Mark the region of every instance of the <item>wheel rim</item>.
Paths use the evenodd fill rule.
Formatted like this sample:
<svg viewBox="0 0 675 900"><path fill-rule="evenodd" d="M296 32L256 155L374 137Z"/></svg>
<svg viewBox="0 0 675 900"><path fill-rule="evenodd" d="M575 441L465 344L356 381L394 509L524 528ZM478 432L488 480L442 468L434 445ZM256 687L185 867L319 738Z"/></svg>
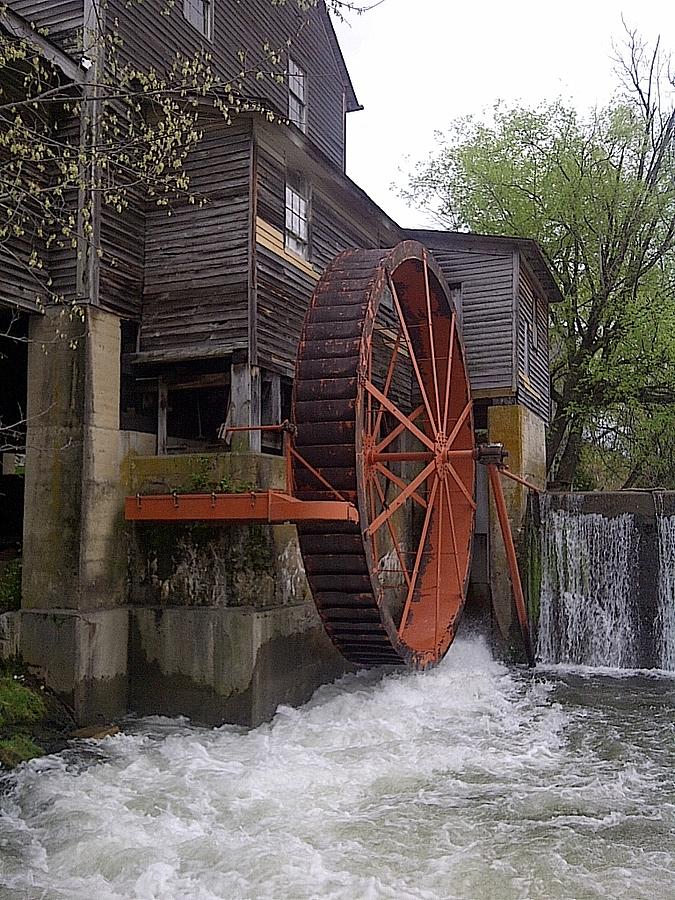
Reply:
<svg viewBox="0 0 675 900"><path fill-rule="evenodd" d="M358 663L404 662L421 668L440 661L452 641L465 598L475 509L472 410L463 352L450 295L440 271L421 245L406 241L392 251L353 251L336 258L317 287L303 331L296 375L295 414L298 427L297 445L333 486L359 507L360 527L300 527L300 543L312 592L328 633L345 656ZM298 497L325 495L296 467ZM314 403L302 399L313 393Z"/></svg>

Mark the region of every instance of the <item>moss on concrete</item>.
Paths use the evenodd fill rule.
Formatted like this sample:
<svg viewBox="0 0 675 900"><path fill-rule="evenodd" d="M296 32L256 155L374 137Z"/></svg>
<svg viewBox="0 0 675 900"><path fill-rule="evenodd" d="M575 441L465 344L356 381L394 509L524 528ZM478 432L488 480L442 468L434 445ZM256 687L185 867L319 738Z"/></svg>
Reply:
<svg viewBox="0 0 675 900"><path fill-rule="evenodd" d="M45 705L43 700L37 693L20 682L20 676L10 676L0 678L0 729L8 726L36 722L45 712Z"/></svg>
<svg viewBox="0 0 675 900"><path fill-rule="evenodd" d="M0 675L0 767L11 768L20 763L49 752L56 752L66 746L67 739L75 725L72 715L43 685L22 672L21 663L16 661L4 664L4 670Z"/></svg>
<svg viewBox="0 0 675 900"><path fill-rule="evenodd" d="M16 734L10 738L4 739L0 739L0 767L9 768L13 768L21 763L40 756L44 754L44 749L36 743L28 736L23 734Z"/></svg>
<svg viewBox="0 0 675 900"><path fill-rule="evenodd" d="M21 559L15 559L10 561L0 569L0 613L17 610L21 608L21 589L22 567Z"/></svg>

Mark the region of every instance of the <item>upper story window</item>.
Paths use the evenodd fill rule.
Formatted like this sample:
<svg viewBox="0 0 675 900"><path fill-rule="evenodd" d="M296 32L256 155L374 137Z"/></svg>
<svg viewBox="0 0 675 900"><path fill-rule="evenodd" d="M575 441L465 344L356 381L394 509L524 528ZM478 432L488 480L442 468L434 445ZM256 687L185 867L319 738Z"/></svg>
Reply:
<svg viewBox="0 0 675 900"><path fill-rule="evenodd" d="M213 0L183 0L183 14L187 21L203 35L207 38L211 40L213 27L213 8L214 4Z"/></svg>
<svg viewBox="0 0 675 900"><path fill-rule="evenodd" d="M288 79L289 93L288 114L289 118L301 131L306 132L307 122L306 89L306 74L297 64L293 59L289 57L288 62Z"/></svg>
<svg viewBox="0 0 675 900"><path fill-rule="evenodd" d="M308 188L304 181L298 177L288 176L286 186L285 213L285 242L286 248L304 259L308 259L309 253L309 241Z"/></svg>

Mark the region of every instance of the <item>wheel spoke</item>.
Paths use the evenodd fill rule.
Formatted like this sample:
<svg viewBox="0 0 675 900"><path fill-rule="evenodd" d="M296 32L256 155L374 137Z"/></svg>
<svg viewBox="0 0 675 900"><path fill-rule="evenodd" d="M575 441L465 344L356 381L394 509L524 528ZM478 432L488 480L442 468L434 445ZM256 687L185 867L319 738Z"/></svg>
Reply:
<svg viewBox="0 0 675 900"><path fill-rule="evenodd" d="M433 460L407 486L392 502L386 510L385 510L371 522L365 534L372 535L409 499L409 498L417 489L423 481L425 481L435 468L436 464Z"/></svg>
<svg viewBox="0 0 675 900"><path fill-rule="evenodd" d="M436 565L436 582L434 640L434 646L438 645L438 623L440 607L440 590L441 570L443 547L443 491L441 490L440 494L438 522L438 541Z"/></svg>
<svg viewBox="0 0 675 900"><path fill-rule="evenodd" d="M409 574L395 534L390 520L387 521L388 530L405 580L409 589L411 582L410 576ZM374 482L382 504L386 509L386 504L385 495L379 482L376 478Z"/></svg>
<svg viewBox="0 0 675 900"><path fill-rule="evenodd" d="M470 399L455 424L451 433L448 439L448 446L452 446L459 432L471 411L472 407L472 402Z"/></svg>
<svg viewBox="0 0 675 900"><path fill-rule="evenodd" d="M407 483L397 476L381 463L377 462L375 468L402 490L407 487ZM424 508L426 508L428 504L419 494L415 492L411 496L414 501Z"/></svg>
<svg viewBox="0 0 675 900"><path fill-rule="evenodd" d="M426 409L429 421L435 433L439 430L434 420L425 387L422 379L420 370L415 353L396 290L391 275L388 275L389 284L396 310L405 339L424 405Z"/></svg>
<svg viewBox="0 0 675 900"><path fill-rule="evenodd" d="M421 533L410 584L399 628L399 635L403 632L406 624L418 576L426 541L438 487L438 478L435 476L430 492L428 505Z"/></svg>
<svg viewBox="0 0 675 900"><path fill-rule="evenodd" d="M476 510L476 504L473 498L460 478L457 472L450 462L445 463L450 474L467 501L474 511Z"/></svg>
<svg viewBox="0 0 675 900"><path fill-rule="evenodd" d="M426 302L428 331L432 368L434 388L434 393L437 417L436 421L440 429L441 419L440 400L436 359L436 355L432 314L427 257L425 252L423 262Z"/></svg>
<svg viewBox="0 0 675 900"><path fill-rule="evenodd" d="M401 423L392 430L375 448L375 452L382 452L388 446L406 430L407 426ZM412 422L420 416L424 410L424 406L418 406L408 417L408 421Z"/></svg>
<svg viewBox="0 0 675 900"><path fill-rule="evenodd" d="M375 498L371 480L367 481L367 495L369 511L369 517L372 521L377 516ZM379 563L379 556L377 546L377 538L376 534L370 535L371 551L374 565L377 566Z"/></svg>
<svg viewBox="0 0 675 900"><path fill-rule="evenodd" d="M373 430L372 395L369 394L367 400L366 423L366 427L368 434L372 434ZM372 381L372 369L373 349L372 342L369 349L368 362L368 366L367 377L368 381Z"/></svg>
<svg viewBox="0 0 675 900"><path fill-rule="evenodd" d="M431 450L435 450L434 442L418 428L413 423L410 418L402 412L370 381L366 381L365 384L366 391L379 401L382 406L398 419L401 424Z"/></svg>
<svg viewBox="0 0 675 900"><path fill-rule="evenodd" d="M457 549L456 531L449 488L448 484L446 479L444 485L448 508L451 530L452 542L458 581L458 588L461 593L463 586L463 578L460 569L459 559Z"/></svg>
<svg viewBox="0 0 675 900"><path fill-rule="evenodd" d="M398 359L400 342L402 334L400 327L399 329L391 358L390 360L383 390L384 396L388 397L389 392L393 377L395 367ZM384 411L384 407L380 406L377 415L374 426L371 433L374 438L377 435L381 426L381 422ZM369 376L369 379L372 383L372 376Z"/></svg>
<svg viewBox="0 0 675 900"><path fill-rule="evenodd" d="M448 420L450 389L452 370L453 355L455 331L456 315L453 310L451 318L450 333L447 361L445 393L444 405L443 428L443 433L446 433Z"/></svg>

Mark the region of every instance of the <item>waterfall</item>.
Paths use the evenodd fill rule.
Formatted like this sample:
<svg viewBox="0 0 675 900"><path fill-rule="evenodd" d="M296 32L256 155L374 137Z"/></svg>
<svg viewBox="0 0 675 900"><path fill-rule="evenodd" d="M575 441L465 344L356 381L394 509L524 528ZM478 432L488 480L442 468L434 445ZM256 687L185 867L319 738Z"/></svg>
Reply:
<svg viewBox="0 0 675 900"><path fill-rule="evenodd" d="M611 517L581 512L581 498L572 495L564 499L565 509L553 508L550 496L542 497L542 530L541 539L542 573L537 654L544 663L567 663L624 668L636 665L637 615L633 588L638 558L639 535L631 513ZM562 498L558 496L555 501L558 507Z"/></svg>
<svg viewBox="0 0 675 900"><path fill-rule="evenodd" d="M659 658L659 667L665 670L675 671L675 515L664 515L662 495L656 493L655 498L659 562L658 585L658 610L656 624L656 633Z"/></svg>

